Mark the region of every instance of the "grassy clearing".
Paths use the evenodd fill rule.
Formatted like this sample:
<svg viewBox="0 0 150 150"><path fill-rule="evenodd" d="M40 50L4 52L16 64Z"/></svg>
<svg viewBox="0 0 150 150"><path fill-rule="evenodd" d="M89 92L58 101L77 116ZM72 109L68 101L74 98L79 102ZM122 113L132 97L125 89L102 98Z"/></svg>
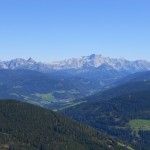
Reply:
<svg viewBox="0 0 150 150"><path fill-rule="evenodd" d="M39 93L35 93L37 94L32 94L35 96L40 98L44 100L54 100L55 98L52 93L43 94Z"/></svg>
<svg viewBox="0 0 150 150"><path fill-rule="evenodd" d="M138 136L139 136L138 133L140 131L150 131L150 120L136 119L132 120L129 122L129 123L131 130L132 128L133 133L134 133Z"/></svg>
<svg viewBox="0 0 150 150"><path fill-rule="evenodd" d="M18 89L22 88L22 86L18 85L14 86L13 87L13 88Z"/></svg>
<svg viewBox="0 0 150 150"><path fill-rule="evenodd" d="M59 91L55 91L60 94L65 94L67 92L63 90Z"/></svg>
<svg viewBox="0 0 150 150"><path fill-rule="evenodd" d="M31 95L35 96L41 100L38 100L38 103L39 101L41 105L45 104L49 104L55 101L56 100L52 93L43 94L39 93L35 93L37 94L33 94Z"/></svg>
<svg viewBox="0 0 150 150"><path fill-rule="evenodd" d="M64 90L60 91L56 91L57 93L62 94L68 93L73 94L79 94L80 92L73 89L68 91L62 91Z"/></svg>
<svg viewBox="0 0 150 150"><path fill-rule="evenodd" d="M67 92L70 92L68 93L75 94L79 94L80 92L73 89Z"/></svg>

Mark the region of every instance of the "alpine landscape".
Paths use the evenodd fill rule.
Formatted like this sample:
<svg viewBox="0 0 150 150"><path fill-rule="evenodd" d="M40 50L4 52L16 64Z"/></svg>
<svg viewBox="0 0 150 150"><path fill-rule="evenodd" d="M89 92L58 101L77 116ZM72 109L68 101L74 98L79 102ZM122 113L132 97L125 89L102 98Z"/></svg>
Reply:
<svg viewBox="0 0 150 150"><path fill-rule="evenodd" d="M141 1L139 0L82 0L43 0L8 0L4 1L0 1L0 150L150 150L150 43L150 19L150 2L146 0Z"/></svg>

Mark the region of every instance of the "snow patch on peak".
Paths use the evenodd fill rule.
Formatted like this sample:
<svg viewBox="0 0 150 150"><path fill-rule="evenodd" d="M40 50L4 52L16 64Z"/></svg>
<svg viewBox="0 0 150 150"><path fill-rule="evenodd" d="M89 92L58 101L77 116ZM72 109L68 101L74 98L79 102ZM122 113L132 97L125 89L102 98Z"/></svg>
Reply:
<svg viewBox="0 0 150 150"><path fill-rule="evenodd" d="M107 70L113 69L117 71L126 71L132 73L139 71L141 71L150 70L150 62L144 60L130 61L127 60L123 58L116 58L104 57L101 55L91 54L93 55L88 56L84 56L77 58L68 59L61 61L56 61L51 63L47 63L37 62L30 58L27 60L21 58L17 58L10 61L0 61L0 68L3 69L27 69L39 71L43 72L47 72L51 70L55 70L72 69L83 69L100 68L98 67L104 68Z"/></svg>

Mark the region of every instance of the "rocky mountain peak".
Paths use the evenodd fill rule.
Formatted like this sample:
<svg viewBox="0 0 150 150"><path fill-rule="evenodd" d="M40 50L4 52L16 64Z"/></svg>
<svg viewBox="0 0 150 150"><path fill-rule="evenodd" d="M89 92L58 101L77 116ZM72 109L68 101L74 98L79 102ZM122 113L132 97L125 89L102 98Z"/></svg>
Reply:
<svg viewBox="0 0 150 150"><path fill-rule="evenodd" d="M30 57L27 61L29 63L37 63L34 61L35 60Z"/></svg>
<svg viewBox="0 0 150 150"><path fill-rule="evenodd" d="M52 63L49 64L41 63L35 61L31 58L30 58L27 60L20 58L14 59L10 61L0 61L0 68L3 69L26 69L39 71L44 72L48 72L53 69L53 70L80 69L87 69L85 70L92 68L107 67L107 69L108 71L108 68L112 68L117 71L123 70L129 72L133 73L134 72L146 70L150 70L150 62L144 60L130 61L127 60L123 58L116 58L104 57L101 55L99 55L93 54L89 56L85 56L77 58L67 59L63 61L59 61Z"/></svg>

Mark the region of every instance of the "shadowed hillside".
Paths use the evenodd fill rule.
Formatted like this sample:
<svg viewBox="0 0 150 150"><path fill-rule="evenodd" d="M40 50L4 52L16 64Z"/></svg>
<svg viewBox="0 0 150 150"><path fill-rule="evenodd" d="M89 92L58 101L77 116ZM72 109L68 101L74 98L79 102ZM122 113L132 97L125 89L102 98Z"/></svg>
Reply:
<svg viewBox="0 0 150 150"><path fill-rule="evenodd" d="M145 72L141 72L130 75L122 79L117 82L118 86L112 87L107 90L103 91L82 99L85 103L66 109L64 109L61 113L69 116L74 119L88 124L97 129L102 130L110 134L126 140L131 141L138 147L142 147L144 149L150 148L150 120L150 72L149 71Z"/></svg>
<svg viewBox="0 0 150 150"><path fill-rule="evenodd" d="M0 103L0 149L3 150L9 149L14 150L67 150L65 149L72 150L105 150L109 149L114 150L123 150L127 149L123 143L116 139L108 136L89 127L63 117L49 110L44 109L27 103L23 103L11 100L4 100L6 101L1 100Z"/></svg>

